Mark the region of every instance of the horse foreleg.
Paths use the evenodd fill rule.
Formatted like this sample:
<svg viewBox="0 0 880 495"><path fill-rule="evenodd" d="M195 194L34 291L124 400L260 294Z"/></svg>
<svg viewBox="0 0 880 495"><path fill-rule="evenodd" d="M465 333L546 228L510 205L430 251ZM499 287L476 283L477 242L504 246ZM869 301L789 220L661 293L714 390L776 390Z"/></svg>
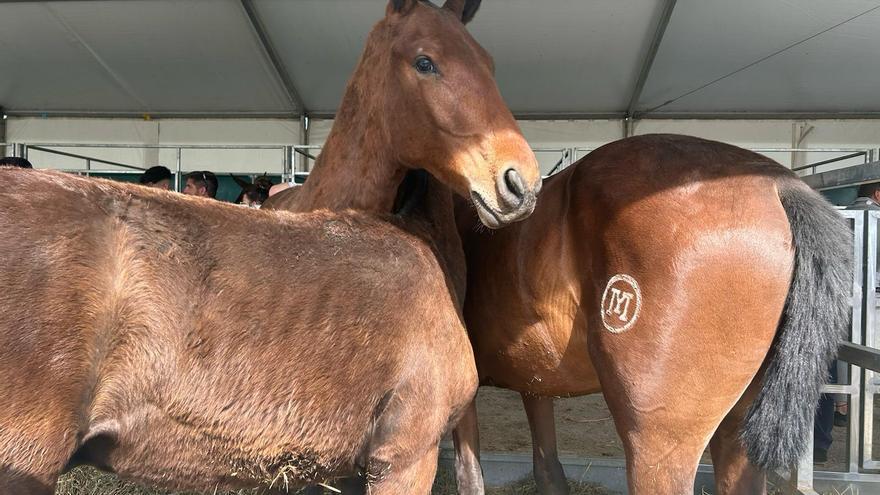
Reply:
<svg viewBox="0 0 880 495"><path fill-rule="evenodd" d="M63 412L42 411L42 416L23 407L17 407L14 403L7 411L0 411L0 494L31 495L48 495L53 493L59 477L69 462L76 447L76 432L73 419L69 419L70 414ZM12 416L17 412L21 412L20 419ZM38 406L46 401L35 401Z"/></svg>
<svg viewBox="0 0 880 495"><path fill-rule="evenodd" d="M453 431L453 438L455 449L455 469L458 493L462 495L482 495L484 491L484 485L479 458L480 445L478 423L475 397L467 407L459 422Z"/></svg>
<svg viewBox="0 0 880 495"><path fill-rule="evenodd" d="M429 495L431 491L433 482L436 472L439 448L436 446L431 448L419 459L407 466L400 469L391 468L388 473L369 483L368 490L369 495L398 495L402 494L423 495Z"/></svg>
<svg viewBox="0 0 880 495"><path fill-rule="evenodd" d="M0 467L0 493L6 494L27 495L51 495L54 491L54 487L50 486L45 482L38 479L22 475L15 473L10 470Z"/></svg>
<svg viewBox="0 0 880 495"><path fill-rule="evenodd" d="M541 397L522 393L521 396L527 416L532 437L534 474L538 491L541 495L569 495L569 490L564 471L558 457L557 448L553 399L548 397Z"/></svg>

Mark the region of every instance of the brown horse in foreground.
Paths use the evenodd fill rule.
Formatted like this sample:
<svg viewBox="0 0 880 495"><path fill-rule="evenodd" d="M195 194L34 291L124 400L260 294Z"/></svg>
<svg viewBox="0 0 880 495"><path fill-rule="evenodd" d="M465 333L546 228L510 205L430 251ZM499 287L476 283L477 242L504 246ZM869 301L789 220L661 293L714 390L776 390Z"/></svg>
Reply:
<svg viewBox="0 0 880 495"><path fill-rule="evenodd" d="M541 493L569 493L557 455L552 398L603 392L626 452L629 494L691 494L698 461L708 442L711 448L718 494L757 494L766 492L763 468L789 467L804 453L821 385L846 326L851 296L851 237L845 222L832 207L788 170L765 157L733 146L684 136L650 135L622 140L599 148L572 166L547 180L533 216L498 232L473 228L473 216L461 215L468 274L465 317L482 382L521 392L533 437L535 473ZM479 451L473 410L458 429L459 469L465 478L475 462L467 454Z"/></svg>
<svg viewBox="0 0 880 495"><path fill-rule="evenodd" d="M165 487L199 489L251 486L289 480L294 485L361 473L373 494L428 493L435 470L440 436L472 398L477 383L473 356L461 323L458 284L437 262L455 261L455 245L425 234L455 227L438 222L407 222L406 229L355 212L295 214L247 210L140 188L49 173L0 171L6 192L0 200L0 396L0 489L19 493L49 493L64 467L84 462ZM336 145L325 148L326 161L299 194L310 201L301 209L363 209L386 212L410 163L425 166L447 186L475 200L483 222L495 228L530 214L541 182L534 158L495 88L490 59L462 27L479 3L451 1L442 9L421 2L392 0L385 19L375 27L339 114ZM372 167L339 194L331 172L348 163ZM249 265L251 278L241 278L240 265ZM242 237L251 240L246 252L239 247Z"/></svg>
<svg viewBox="0 0 880 495"><path fill-rule="evenodd" d="M139 187L54 173L4 169L0 175L6 193L0 195L0 394L0 493L50 494L61 471L83 462L168 489L202 490L325 482L357 472L366 473L373 494L429 493L441 436L472 397L477 383L471 350L451 291L428 243L390 223L360 214L261 212ZM241 238L249 239L248 250L241 249Z"/></svg>

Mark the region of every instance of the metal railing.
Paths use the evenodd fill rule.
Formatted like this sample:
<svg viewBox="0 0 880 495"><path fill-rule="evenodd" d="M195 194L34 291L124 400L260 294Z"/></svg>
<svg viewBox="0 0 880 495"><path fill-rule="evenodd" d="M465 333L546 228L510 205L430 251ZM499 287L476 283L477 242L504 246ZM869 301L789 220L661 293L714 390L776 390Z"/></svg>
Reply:
<svg viewBox="0 0 880 495"><path fill-rule="evenodd" d="M110 173L106 170L92 170L92 164L98 163L120 168L141 170L145 167L58 150L53 148L173 150L176 155L174 167L169 167L175 175L175 187L179 186L181 173L187 169L183 155L186 150L220 151L225 150L277 150L281 158L277 163L270 166L269 172L279 174L283 181L291 181L296 176L307 176L322 147L318 145L190 145L61 143L41 142L39 143L5 143L7 148L12 148L13 155L27 158L30 150L84 160L86 173ZM878 158L880 151L869 148L781 148L766 147L750 149L761 154L786 153L811 153L838 154L836 156L793 168L797 172L809 171L814 174L820 167L855 159L861 159L858 163L868 163ZM552 156L553 164L544 176L550 176L570 166L595 148L580 146L564 146L562 147L536 147L532 150L540 157ZM232 171L237 174L252 174L254 171ZM82 172L74 169L64 169L73 172Z"/></svg>
<svg viewBox="0 0 880 495"><path fill-rule="evenodd" d="M59 170L86 175L94 175L117 174L124 175L143 172L144 167L61 150L55 148L110 149L141 150L172 150L175 154L175 162L172 171L175 189L180 190L183 174L189 170L185 163L184 152L188 150L220 151L227 150L271 150L280 152L280 159L278 163L269 167L265 172L281 175L282 181L292 181L295 177L307 175L315 159L314 150L320 150L321 146L298 145L175 145L80 143L27 143L13 144L14 154L26 158L33 151L82 160L85 168L74 168L52 167ZM244 175L254 175L254 170L248 171L229 171L224 173ZM120 169L95 169L92 164L101 164Z"/></svg>
<svg viewBox="0 0 880 495"><path fill-rule="evenodd" d="M849 384L828 384L823 389L823 393L848 395L849 401L847 448L847 458L844 472L814 471L812 430L808 444L808 451L798 464L789 481L796 494L813 495L817 493L814 487L818 482L825 489L843 490L847 484L855 487L871 485L875 487L880 485L880 462L873 457L873 446L874 398L880 391L876 377L880 375L880 354L878 337L880 333L875 327L879 321L876 314L880 300L876 292L877 282L878 242L880 234L880 211L842 210L840 214L850 221L853 234L853 272L850 340L840 345L838 359L848 363ZM838 377L838 381L845 381L845 377Z"/></svg>
<svg viewBox="0 0 880 495"><path fill-rule="evenodd" d="M791 167L796 172L809 171L814 174L819 167L861 158L859 164L872 162L880 156L880 150L872 148L790 148L759 147L755 148L747 148L752 151L766 155L778 153L792 154L793 158L798 153L804 154L813 153L840 155L804 165ZM532 148L537 153L559 153L559 159L544 177L550 176L568 167L596 148L575 146L573 147L543 148Z"/></svg>

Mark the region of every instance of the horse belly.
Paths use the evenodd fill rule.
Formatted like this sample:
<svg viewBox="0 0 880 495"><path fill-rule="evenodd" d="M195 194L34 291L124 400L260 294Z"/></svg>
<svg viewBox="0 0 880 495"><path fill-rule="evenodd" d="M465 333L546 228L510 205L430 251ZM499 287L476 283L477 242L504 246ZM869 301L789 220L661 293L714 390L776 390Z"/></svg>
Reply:
<svg viewBox="0 0 880 495"><path fill-rule="evenodd" d="M543 396L575 396L595 393L601 390L596 371L588 353L586 316L579 309L574 318L545 318L521 329L500 328L498 340L507 340L506 344L490 349L483 349L479 356L480 373L484 382L519 392Z"/></svg>

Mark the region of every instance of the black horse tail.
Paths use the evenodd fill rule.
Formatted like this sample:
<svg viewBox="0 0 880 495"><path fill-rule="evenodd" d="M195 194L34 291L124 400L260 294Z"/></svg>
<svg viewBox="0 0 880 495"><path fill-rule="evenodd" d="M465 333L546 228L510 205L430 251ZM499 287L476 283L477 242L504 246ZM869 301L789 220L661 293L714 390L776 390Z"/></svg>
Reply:
<svg viewBox="0 0 880 495"><path fill-rule="evenodd" d="M788 175L778 181L779 196L790 225L794 252L793 274L786 302L761 388L749 411L742 428L742 439L750 461L764 470L792 466L806 452L808 435L812 429L821 387L827 381L829 366L836 355L839 343L847 336L849 310L853 300L852 267L852 235L845 219L825 200L796 177Z"/></svg>

